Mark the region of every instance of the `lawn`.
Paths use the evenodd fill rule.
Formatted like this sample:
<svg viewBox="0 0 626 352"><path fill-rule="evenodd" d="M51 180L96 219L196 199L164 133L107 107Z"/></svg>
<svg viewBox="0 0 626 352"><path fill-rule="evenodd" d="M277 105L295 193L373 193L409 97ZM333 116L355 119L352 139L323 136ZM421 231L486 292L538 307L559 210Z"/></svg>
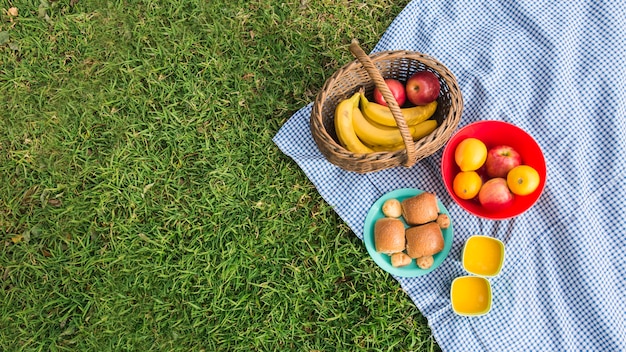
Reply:
<svg viewBox="0 0 626 352"><path fill-rule="evenodd" d="M338 351L439 351L425 319L396 281L373 263L363 245L323 199L296 164L280 152L271 139L293 113L313 100L323 83L335 70L353 59L347 48L352 38L358 38L365 50L371 50L392 20L409 1L373 0L362 1L298 0L278 1L208 0L132 1L60 0L8 0L0 11L0 351ZM19 10L18 16L9 15L11 5Z"/></svg>

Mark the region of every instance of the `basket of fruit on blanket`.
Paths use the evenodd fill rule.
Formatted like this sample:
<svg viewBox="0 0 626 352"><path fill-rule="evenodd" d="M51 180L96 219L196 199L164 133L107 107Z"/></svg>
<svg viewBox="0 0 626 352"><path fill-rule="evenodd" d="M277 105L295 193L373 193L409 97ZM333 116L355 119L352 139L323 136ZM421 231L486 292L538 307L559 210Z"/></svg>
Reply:
<svg viewBox="0 0 626 352"><path fill-rule="evenodd" d="M420 160L438 151L449 139L459 123L463 107L462 96L455 77L442 63L427 55L413 51L382 51L369 56L360 48L358 41L353 40L349 48L356 60L342 67L327 80L315 100L312 111L310 124L312 135L321 153L332 163L343 169L360 173L372 172L399 166L410 167Z"/></svg>

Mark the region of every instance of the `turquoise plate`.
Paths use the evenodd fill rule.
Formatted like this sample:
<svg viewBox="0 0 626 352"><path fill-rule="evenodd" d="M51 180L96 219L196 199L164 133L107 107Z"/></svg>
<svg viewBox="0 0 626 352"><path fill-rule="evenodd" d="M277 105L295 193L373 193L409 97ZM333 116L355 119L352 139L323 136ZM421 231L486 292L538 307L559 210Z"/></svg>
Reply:
<svg viewBox="0 0 626 352"><path fill-rule="evenodd" d="M409 265L397 268L392 266L389 255L376 252L374 240L374 224L379 219L385 217L382 211L382 205L386 200L394 198L401 202L406 199L425 192L419 189L405 188L392 191L384 195L375 202L370 209L366 217L364 227L364 240L367 251L376 264L384 270L393 275L401 277L416 277L428 274L437 268L446 258L451 248L453 240L453 233L452 218L450 226L446 229L442 229L444 240L444 249L440 252L434 255L434 263L430 268L425 270L418 267L414 258ZM449 215L447 210L438 198L440 213ZM402 218L400 218L405 224L405 228L409 227Z"/></svg>

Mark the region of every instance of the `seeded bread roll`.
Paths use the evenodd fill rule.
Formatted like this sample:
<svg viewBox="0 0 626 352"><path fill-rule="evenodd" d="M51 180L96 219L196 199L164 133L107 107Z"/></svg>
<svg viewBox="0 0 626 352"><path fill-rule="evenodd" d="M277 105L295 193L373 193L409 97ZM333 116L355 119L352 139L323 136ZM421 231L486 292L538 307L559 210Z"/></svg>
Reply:
<svg viewBox="0 0 626 352"><path fill-rule="evenodd" d="M419 258L433 255L444 249L444 243L443 234L439 225L435 222L429 222L429 223L412 227L406 229L406 250L408 255L412 258Z"/></svg>
<svg viewBox="0 0 626 352"><path fill-rule="evenodd" d="M419 225L436 220L439 214L439 209L436 196L433 193L425 192L407 199L401 202L402 208L402 214L406 222L410 225Z"/></svg>
<svg viewBox="0 0 626 352"><path fill-rule="evenodd" d="M380 253L391 254L404 251L405 247L405 230L403 222L401 220L394 218L381 218L376 221L374 228L374 236L376 251Z"/></svg>

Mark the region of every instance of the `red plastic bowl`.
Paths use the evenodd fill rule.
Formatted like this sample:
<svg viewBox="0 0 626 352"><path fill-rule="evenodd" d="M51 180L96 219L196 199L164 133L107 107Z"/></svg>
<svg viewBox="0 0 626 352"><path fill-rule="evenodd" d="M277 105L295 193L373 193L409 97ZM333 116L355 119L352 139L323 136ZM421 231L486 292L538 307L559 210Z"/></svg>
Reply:
<svg viewBox="0 0 626 352"><path fill-rule="evenodd" d="M458 205L470 213L483 218L495 220L507 219L520 215L531 207L539 198L544 188L546 179L546 163L541 149L535 140L526 132L513 124L501 121L489 120L472 123L462 128L455 133L445 146L442 158L441 168L445 186L448 192ZM460 170L454 159L454 150L463 139L473 137L483 141L488 149L498 145L509 145L519 152L522 159L522 163L531 166L539 173L540 183L537 189L532 193L526 196L520 196L516 195L513 203L510 207L499 210L488 210L482 207L476 198L469 200L460 199L453 191L453 179Z"/></svg>

